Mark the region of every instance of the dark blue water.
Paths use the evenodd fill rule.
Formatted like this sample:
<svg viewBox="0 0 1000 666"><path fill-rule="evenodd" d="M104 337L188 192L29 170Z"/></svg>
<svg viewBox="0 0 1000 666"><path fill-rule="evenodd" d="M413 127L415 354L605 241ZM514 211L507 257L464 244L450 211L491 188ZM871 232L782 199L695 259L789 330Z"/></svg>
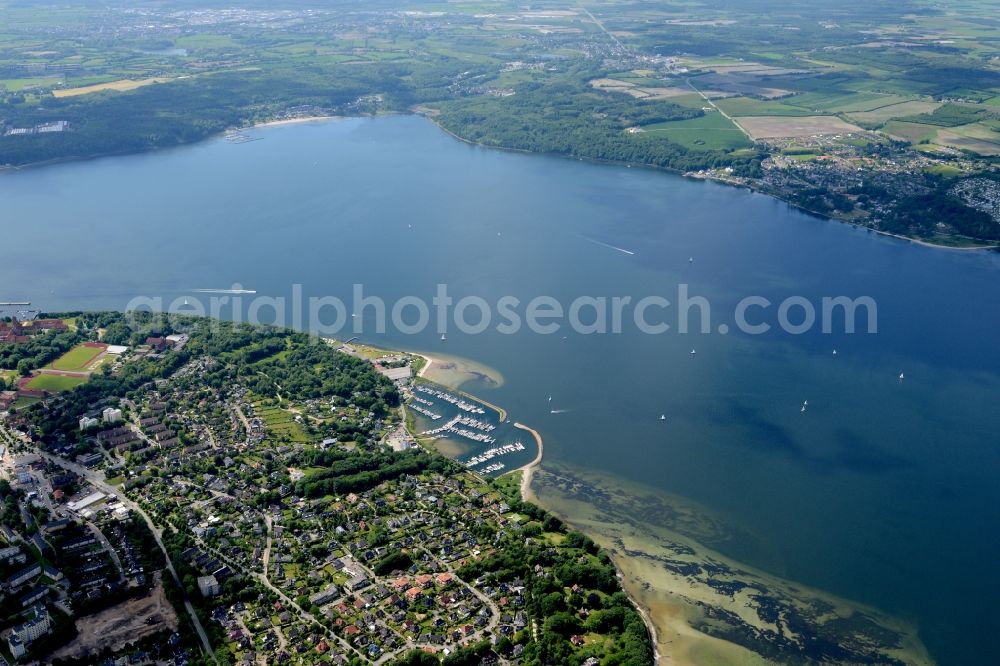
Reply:
<svg viewBox="0 0 1000 666"><path fill-rule="evenodd" d="M543 432L548 460L615 474L691 498L740 524L756 539L725 543L726 554L789 578L891 611L918 623L932 654L944 664L985 663L1000 648L996 617L1000 453L1000 256L931 250L809 217L765 196L659 173L484 150L458 143L419 118L398 117L257 130L263 140L234 146L221 140L153 154L62 165L0 176L0 300L30 300L47 309L122 308L136 295L182 297L195 289L240 284L263 295L290 297L297 282L305 295L336 295L349 303L354 283L391 303L411 294L429 302L440 282L455 296L518 297L522 303L546 294L567 305L578 296L663 296L676 303L679 282L711 302L711 331L724 322L734 331L733 309L744 296L761 295L776 304L767 312L751 309L751 319L775 323L777 303L799 295L818 305L822 296L871 296L877 304L878 334L725 334L642 334L627 322L621 334L500 332L466 335L449 327L446 343L433 328L418 335L376 334L371 310L363 316L365 340L474 358L502 370L507 382L497 390L469 387ZM650 320L671 320L670 310L650 309Z"/></svg>

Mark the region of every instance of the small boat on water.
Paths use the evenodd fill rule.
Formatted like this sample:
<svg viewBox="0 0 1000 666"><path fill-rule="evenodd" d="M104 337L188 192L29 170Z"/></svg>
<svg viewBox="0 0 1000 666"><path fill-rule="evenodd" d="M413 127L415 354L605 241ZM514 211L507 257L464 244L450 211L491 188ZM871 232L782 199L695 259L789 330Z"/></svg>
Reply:
<svg viewBox="0 0 1000 666"><path fill-rule="evenodd" d="M446 340L446 336L447 335L443 334L441 336L441 341L445 341Z"/></svg>
<svg viewBox="0 0 1000 666"><path fill-rule="evenodd" d="M696 350L694 349L692 349L690 353L692 355L696 355Z"/></svg>
<svg viewBox="0 0 1000 666"><path fill-rule="evenodd" d="M660 418L658 419L661 421L665 421L666 419L666 418L665 414L661 414Z"/></svg>
<svg viewBox="0 0 1000 666"><path fill-rule="evenodd" d="M901 372L899 376L899 380L902 381L904 380L904 373Z"/></svg>

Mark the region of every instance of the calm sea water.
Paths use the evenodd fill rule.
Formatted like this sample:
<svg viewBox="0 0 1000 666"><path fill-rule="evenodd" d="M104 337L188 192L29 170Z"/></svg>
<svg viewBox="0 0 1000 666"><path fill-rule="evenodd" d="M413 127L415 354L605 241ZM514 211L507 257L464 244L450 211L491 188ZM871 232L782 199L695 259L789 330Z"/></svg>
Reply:
<svg viewBox="0 0 1000 666"><path fill-rule="evenodd" d="M237 282L264 295L289 297L296 282L306 295L336 295L349 301L354 283L390 302L410 294L430 301L439 282L456 298L551 295L567 304L576 296L665 296L674 302L679 282L712 302L713 331L746 295L761 295L776 303L789 296L871 296L877 301L879 334L644 335L627 325L621 335L449 333L363 335L366 340L474 358L501 370L507 381L499 390L470 387L543 432L547 459L617 474L691 498L739 523L757 538L725 544L725 553L753 565L914 619L934 656L948 664L984 663L1000 649L995 608L1000 582L1000 483L1000 256L930 250L806 216L762 195L653 172L485 150L458 143L419 118L399 117L256 129L260 141L236 145L219 140L159 153L62 165L0 176L0 300L31 300L45 309L122 308L135 295L178 297L198 288L227 287Z"/></svg>

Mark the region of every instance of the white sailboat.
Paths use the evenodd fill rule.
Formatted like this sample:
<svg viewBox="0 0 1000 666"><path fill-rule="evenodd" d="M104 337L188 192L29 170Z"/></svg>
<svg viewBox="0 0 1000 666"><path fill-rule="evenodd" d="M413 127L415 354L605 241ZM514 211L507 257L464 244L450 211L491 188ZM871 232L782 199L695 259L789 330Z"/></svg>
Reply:
<svg viewBox="0 0 1000 666"><path fill-rule="evenodd" d="M666 418L665 414L661 414L659 421L665 421L666 419Z"/></svg>

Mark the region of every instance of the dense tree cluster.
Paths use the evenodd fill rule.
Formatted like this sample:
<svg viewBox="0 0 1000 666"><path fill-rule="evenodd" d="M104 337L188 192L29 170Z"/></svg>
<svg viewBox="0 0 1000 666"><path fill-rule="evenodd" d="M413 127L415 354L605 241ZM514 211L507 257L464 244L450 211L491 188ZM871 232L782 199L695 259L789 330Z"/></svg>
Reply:
<svg viewBox="0 0 1000 666"><path fill-rule="evenodd" d="M440 456L432 456L416 448L403 452L368 453L362 456L341 451L312 452L312 465L324 468L311 474L295 484L295 491L297 495L313 498L368 490L386 481L394 480L406 475L414 475L425 471L444 472L455 467L454 463Z"/></svg>
<svg viewBox="0 0 1000 666"><path fill-rule="evenodd" d="M957 233L977 239L1000 240L1000 225L987 213L967 206L957 198L947 193L945 185L937 190L927 194L903 198L880 225L880 229L901 235L929 236L938 230L937 225L942 222L953 228Z"/></svg>
<svg viewBox="0 0 1000 666"><path fill-rule="evenodd" d="M460 99L443 104L438 120L446 129L468 140L490 146L623 163L633 163L680 171L731 166L742 175L755 175L759 170L760 155L737 156L721 151L694 151L664 139L646 134L626 132L626 128L700 116L705 112L660 101L635 100L624 96L597 93L587 89L585 80L597 74L581 70L578 82L572 79L549 83L530 83L518 87L515 95L503 97L480 97Z"/></svg>
<svg viewBox="0 0 1000 666"><path fill-rule="evenodd" d="M82 339L75 331L51 331L36 335L27 341L15 344L0 344L0 369L17 369L21 374L26 376L30 370L41 367L56 359L70 349Z"/></svg>

